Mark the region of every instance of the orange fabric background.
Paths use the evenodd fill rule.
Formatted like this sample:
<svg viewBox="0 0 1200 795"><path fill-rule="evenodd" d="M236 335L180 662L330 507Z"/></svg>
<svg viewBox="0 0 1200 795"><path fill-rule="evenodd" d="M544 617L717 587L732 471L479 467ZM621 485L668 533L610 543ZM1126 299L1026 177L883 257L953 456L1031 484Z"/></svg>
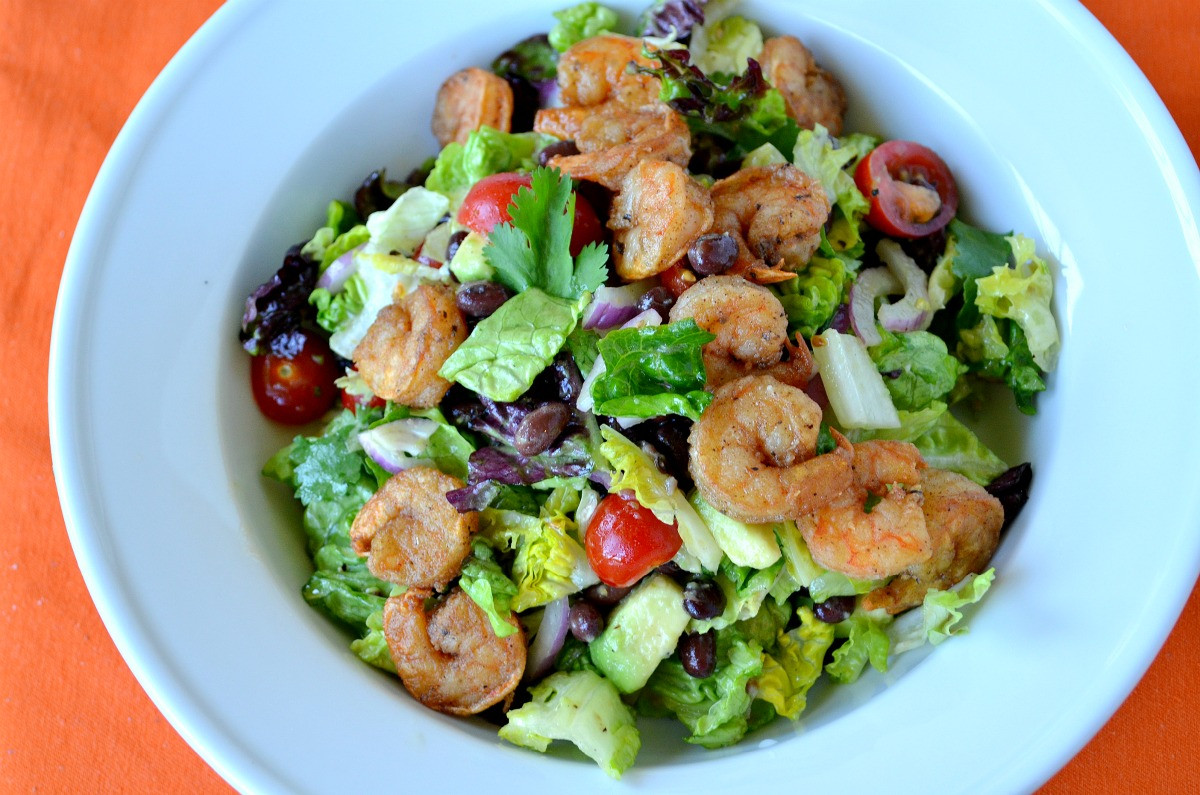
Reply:
<svg viewBox="0 0 1200 795"><path fill-rule="evenodd" d="M57 285L71 235L98 166L132 108L167 60L220 4L215 0L0 0L0 237L6 249L7 295L0 302L0 357L10 384L0 395L0 467L5 483L7 521L0 547L0 791L228 792L228 786L191 750L152 705L118 655L96 613L73 558L56 498L47 437L46 387L48 346ZM1194 590L1182 618L1143 681L1097 737L1044 788L1048 793L1169 792L1198 791L1200 779L1200 689L1194 686L1200 652L1200 598ZM1085 2L1140 64L1181 126L1193 152L1200 152L1200 85L1195 67L1200 45L1200 17L1193 0L1089 0Z"/></svg>

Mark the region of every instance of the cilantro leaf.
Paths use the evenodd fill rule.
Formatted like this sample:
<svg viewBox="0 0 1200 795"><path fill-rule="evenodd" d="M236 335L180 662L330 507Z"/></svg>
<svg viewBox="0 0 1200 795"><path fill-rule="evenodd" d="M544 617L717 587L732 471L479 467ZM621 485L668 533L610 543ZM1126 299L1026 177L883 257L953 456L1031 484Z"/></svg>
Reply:
<svg viewBox="0 0 1200 795"><path fill-rule="evenodd" d="M519 188L508 208L512 223L497 225L491 232L483 255L494 269L497 281L519 293L533 287L558 298L573 299L602 285L607 277L607 245L590 243L575 259L569 254L576 199L570 180L556 169L538 168L531 173L531 186Z"/></svg>

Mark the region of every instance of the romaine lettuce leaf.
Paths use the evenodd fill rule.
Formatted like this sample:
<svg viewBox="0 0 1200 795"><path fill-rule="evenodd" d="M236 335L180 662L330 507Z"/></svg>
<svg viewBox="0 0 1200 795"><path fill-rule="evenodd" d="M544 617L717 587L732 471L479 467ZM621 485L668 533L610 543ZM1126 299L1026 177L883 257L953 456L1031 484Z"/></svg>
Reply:
<svg viewBox="0 0 1200 795"><path fill-rule="evenodd" d="M487 615L492 628L497 637L502 638L517 632L517 627L509 622L513 600L518 594L518 587L502 570L496 561L490 542L477 536L472 542L472 555L464 562L458 585Z"/></svg>
<svg viewBox="0 0 1200 795"><path fill-rule="evenodd" d="M550 364L576 326L588 299L588 295L574 301L552 296L536 288L531 288L507 301L492 315L482 320L442 366L438 375L496 401L511 402L528 390L536 376Z"/></svg>
<svg viewBox="0 0 1200 795"><path fill-rule="evenodd" d="M938 645L953 635L966 633L966 626L961 624L963 617L962 608L978 603L988 591L995 577L995 568L990 568L983 573L970 575L948 590L931 589L926 593L920 611L914 610L898 618L889 629L892 653L899 654L925 644Z"/></svg>
<svg viewBox="0 0 1200 795"><path fill-rule="evenodd" d="M1022 235L1014 235L1007 238L1013 253L1016 267L998 266L993 268L991 274L976 280L977 294L974 302L981 312L999 318L1014 320L1023 330L1034 361L1041 370L1050 371L1054 367L1059 341L1057 329L1050 305L1053 291L1053 278L1046 262L1035 254L1033 240Z"/></svg>
<svg viewBox="0 0 1200 795"><path fill-rule="evenodd" d="M741 75L746 71L749 59L760 59L764 43L762 31L756 23L741 16L734 15L707 21L693 30L690 47L693 63L707 74Z"/></svg>
<svg viewBox="0 0 1200 795"><path fill-rule="evenodd" d="M497 173L515 171L531 171L536 165L536 153L554 138L537 133L506 133L483 125L469 134L466 143L451 142L441 149L424 187L445 197L451 210L457 210L471 187L483 178Z"/></svg>
<svg viewBox="0 0 1200 795"><path fill-rule="evenodd" d="M351 642L350 649L365 662L381 669L394 673L395 668L386 639L382 630L382 607L369 614L365 622L366 632L362 637Z"/></svg>
<svg viewBox="0 0 1200 795"><path fill-rule="evenodd" d="M810 338L828 324L838 306L843 302L846 269L841 259L814 255L797 277L773 286L788 317L789 331L798 331L806 338Z"/></svg>
<svg viewBox="0 0 1200 795"><path fill-rule="evenodd" d="M605 361L605 373L592 384L592 397L598 414L623 417L655 417L667 414L680 414L697 421L713 397L704 389L706 376L701 348L705 344L716 337L698 326L691 318L679 322L658 326L614 330L598 341L598 351Z"/></svg>
<svg viewBox="0 0 1200 795"><path fill-rule="evenodd" d="M869 203L858 189L851 172L858 160L877 145L877 139L861 134L849 135L836 140L823 125L817 124L813 129L799 131L793 153L793 163L812 178L820 182L831 205L835 210L835 224L840 217L842 224L828 238L837 250L858 257L864 249L860 233L861 220L869 210Z"/></svg>
<svg viewBox="0 0 1200 795"><path fill-rule="evenodd" d="M801 625L791 631L779 633L774 651L764 657L762 674L755 680L758 698L770 702L778 714L793 720L797 719L806 706L808 691L822 674L825 654L834 640L834 626L816 619L810 607L801 607L798 611Z"/></svg>
<svg viewBox="0 0 1200 795"><path fill-rule="evenodd" d="M574 44L588 38L616 30L619 20L615 11L599 3L589 0L553 13L558 22L550 29L549 36L550 44L560 52L564 52Z"/></svg>
<svg viewBox="0 0 1200 795"><path fill-rule="evenodd" d="M633 764L641 744L632 712L622 701L615 687L598 674L587 670L554 673L530 689L530 701L517 709L507 712L507 724L499 729L499 736L506 741L541 752L545 751L552 740L559 739L570 741L591 758L610 776L617 778Z"/></svg>
<svg viewBox="0 0 1200 795"><path fill-rule="evenodd" d="M967 368L948 352L945 342L940 338L926 331L894 333L881 329L882 339L880 343L869 348L868 352L884 379L894 405L900 411L917 411L950 393L959 377Z"/></svg>
<svg viewBox="0 0 1200 795"><path fill-rule="evenodd" d="M480 535L499 548L517 551L510 570L518 589L511 606L518 612L545 604L599 582L589 565L586 552L573 535L574 522L562 514L555 512L537 517L514 511L488 508L480 513Z"/></svg>
<svg viewBox="0 0 1200 795"><path fill-rule="evenodd" d="M844 643L833 652L833 659L825 668L832 678L843 684L850 684L857 680L868 660L877 671L887 672L890 649L890 639L886 630L892 619L882 610L868 612L857 610L846 619L835 626L835 635L846 638Z"/></svg>

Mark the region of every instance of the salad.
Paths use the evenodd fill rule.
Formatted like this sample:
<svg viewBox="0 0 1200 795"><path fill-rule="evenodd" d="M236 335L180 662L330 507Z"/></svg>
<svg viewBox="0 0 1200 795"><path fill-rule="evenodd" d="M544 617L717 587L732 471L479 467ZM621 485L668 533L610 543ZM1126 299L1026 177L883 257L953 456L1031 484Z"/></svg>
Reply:
<svg viewBox="0 0 1200 795"><path fill-rule="evenodd" d="M868 666L884 672L896 654L964 632L963 613L992 587L996 545L1029 496L1031 467L1003 462L960 419L995 410L997 383L1021 412L1033 414L1060 344L1051 308L1053 275L1029 237L975 228L961 217L955 177L938 154L921 144L842 129L847 100L840 84L794 35L771 36L722 0L658 0L631 26L598 2L558 10L548 33L519 41L490 64L449 75L438 92L431 126L441 150L400 182L374 171L349 198L330 201L324 225L286 253L278 270L248 297L240 333L258 406L271 421L311 426L265 464L264 474L294 490L314 567L302 598L353 633L352 653L394 676L426 708L492 719L504 740L539 751L564 739L616 777L632 766L640 746L639 720L674 717L687 728L687 741L710 749L735 744L772 720L800 720L814 683L851 686Z"/></svg>

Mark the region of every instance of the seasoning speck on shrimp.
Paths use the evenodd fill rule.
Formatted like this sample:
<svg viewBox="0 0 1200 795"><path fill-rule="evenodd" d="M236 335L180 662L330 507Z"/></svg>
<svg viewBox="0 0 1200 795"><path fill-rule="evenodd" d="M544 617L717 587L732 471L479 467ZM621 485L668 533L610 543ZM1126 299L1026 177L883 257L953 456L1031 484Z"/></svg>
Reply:
<svg viewBox="0 0 1200 795"><path fill-rule="evenodd" d="M358 513L349 532L355 553L368 557L368 569L375 577L404 586L441 589L460 573L463 562L470 552L470 538L478 530L478 514L474 512L460 513L444 498L447 491L465 487L457 478L428 467L412 467L392 475Z"/></svg>
<svg viewBox="0 0 1200 795"><path fill-rule="evenodd" d="M892 441L869 441L853 445L854 483L837 499L797 520L797 526L816 562L825 568L859 579L880 579L900 573L909 567L929 559L932 547L923 512L923 496L920 485L921 470L926 466L917 448L908 443Z"/></svg>
<svg viewBox="0 0 1200 795"><path fill-rule="evenodd" d="M518 685L525 670L526 650L524 635L514 615L507 618L517 631L503 638L497 636L483 610L464 592L457 587L428 614L424 604L433 594L426 589L411 588L403 594L388 599L383 609L383 632L397 672L409 693L427 707L444 713L463 716L476 714L508 697Z"/></svg>
<svg viewBox="0 0 1200 795"><path fill-rule="evenodd" d="M984 572L998 545L1004 517L1002 503L977 484L957 473L931 468L924 471L921 481L924 498L923 511L932 545L932 555L928 560L911 566L885 586L863 597L863 609L885 608L892 615L921 604L929 589L948 589L969 575Z"/></svg>
<svg viewBox="0 0 1200 795"><path fill-rule="evenodd" d="M842 495L853 484L852 447L842 436L834 432L838 445L832 452L816 455L822 413L820 407L800 389L785 384L766 374L745 377L722 386L690 434L689 470L703 498L721 512L741 521L755 523L793 519L806 515Z"/></svg>
<svg viewBox="0 0 1200 795"><path fill-rule="evenodd" d="M449 389L450 383L438 375L438 371L448 358L467 337L468 331L466 320L456 302L454 289L448 285L425 283L381 311L353 353L353 360L362 379L378 397L415 408L429 408L437 405Z"/></svg>
<svg viewBox="0 0 1200 795"><path fill-rule="evenodd" d="M805 266L819 245L821 231L830 214L831 206L823 188L803 171L790 164L777 164L742 169L714 184L711 190L715 208L714 229L734 235L748 246L749 256L762 262L746 262L744 255L730 272L755 271L770 269L798 270ZM790 274L783 273L781 278L790 278Z"/></svg>
<svg viewBox="0 0 1200 795"><path fill-rule="evenodd" d="M476 67L471 67L452 74L442 85L438 93L432 120L432 131L442 147L452 142L465 143L470 133L485 125L504 132L510 132L514 103L512 89L504 79L492 73Z"/></svg>
<svg viewBox="0 0 1200 795"><path fill-rule="evenodd" d="M811 52L796 37L788 35L766 39L760 58L760 63L767 81L780 92L784 99L788 114L803 128L811 129L819 123L834 135L840 135L846 106L845 94L838 80L817 64Z"/></svg>
<svg viewBox="0 0 1200 795"><path fill-rule="evenodd" d="M615 197L608 224L614 232L614 258L617 271L622 278L631 281L650 277L664 271L685 255L692 241L708 230L713 220L713 206L707 190L689 176L681 166L668 161L648 160L640 163L624 177L620 191Z"/></svg>
<svg viewBox="0 0 1200 795"><path fill-rule="evenodd" d="M715 339L705 344L702 350L709 389L713 390L733 380L752 374L769 374L790 386L803 387L815 373L811 355L805 343L791 344L787 337L787 315L778 298L766 288L738 276L714 275L702 279L682 293L670 311L671 322L691 318L703 329L715 335Z"/></svg>

